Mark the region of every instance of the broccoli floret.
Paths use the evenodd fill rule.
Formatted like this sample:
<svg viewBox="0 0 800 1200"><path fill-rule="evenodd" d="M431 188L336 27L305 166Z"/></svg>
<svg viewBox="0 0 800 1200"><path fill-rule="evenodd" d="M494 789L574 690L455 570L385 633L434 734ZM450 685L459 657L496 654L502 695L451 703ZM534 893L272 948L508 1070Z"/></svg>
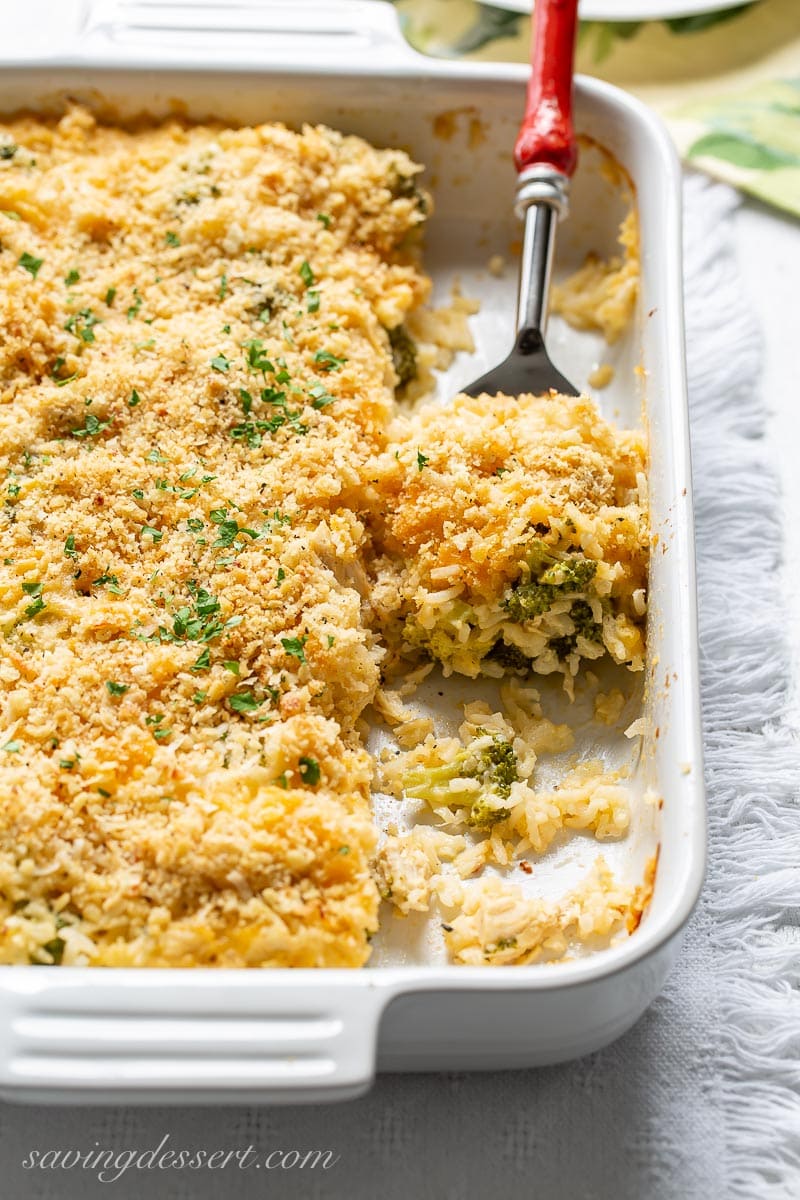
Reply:
<svg viewBox="0 0 800 1200"><path fill-rule="evenodd" d="M517 939L515 936L499 938L497 941L486 947L484 956L487 960L491 959L494 955L507 949L514 949L517 945Z"/></svg>
<svg viewBox="0 0 800 1200"><path fill-rule="evenodd" d="M553 650L559 659L562 660L566 658L575 651L577 644L577 635L574 633L557 638L551 639L548 644L548 647Z"/></svg>
<svg viewBox="0 0 800 1200"><path fill-rule="evenodd" d="M413 618L407 618L403 630L403 639L409 646L424 650L433 658L443 663L447 663L452 657L455 647L453 634L440 627L436 627L431 630L426 630L419 626Z"/></svg>
<svg viewBox="0 0 800 1200"><path fill-rule="evenodd" d="M398 389L402 388L417 377L418 370L416 344L407 331L403 324L387 331L391 347L393 365L398 378Z"/></svg>
<svg viewBox="0 0 800 1200"><path fill-rule="evenodd" d="M527 674L530 670L530 659L516 646L500 639L495 643L487 657L501 665L507 671L521 672Z"/></svg>
<svg viewBox="0 0 800 1200"><path fill-rule="evenodd" d="M545 585L550 585L562 591L582 591L595 576L598 565L593 560L580 557L572 557L566 560L559 561L548 568L540 578L540 584Z"/></svg>
<svg viewBox="0 0 800 1200"><path fill-rule="evenodd" d="M591 641L600 641L602 636L602 626L595 621L591 605L584 601L574 601L571 608L570 615L575 627L574 633L550 640L549 646L562 660L577 649L577 639L579 635Z"/></svg>
<svg viewBox="0 0 800 1200"><path fill-rule="evenodd" d="M481 762L484 772L483 782L489 786L505 799L510 795L511 785L518 779L516 755L510 743L505 739L499 736L494 736L490 745L481 751Z"/></svg>
<svg viewBox="0 0 800 1200"><path fill-rule="evenodd" d="M450 762L435 767L417 766L410 769L403 778L403 789L407 797L423 800L433 809L445 806L468 807L467 824L477 828L486 829L510 816L510 809L496 805L497 799L508 799L512 783L518 779L516 755L510 743L498 734L479 748L467 747ZM449 785L453 779L472 778L480 781L480 792L470 793L468 799L461 799L458 792L451 791ZM482 731L478 731L482 741L487 735Z"/></svg>
<svg viewBox="0 0 800 1200"><path fill-rule="evenodd" d="M573 603L569 614L575 625L576 633L590 640L596 641L600 639L602 628L600 624L595 621L592 606L585 601L579 600Z"/></svg>
<svg viewBox="0 0 800 1200"><path fill-rule="evenodd" d="M478 829L487 830L500 821L507 819L510 814L510 810L493 806L482 795L470 807L470 811L467 820L468 825Z"/></svg>
<svg viewBox="0 0 800 1200"><path fill-rule="evenodd" d="M387 179L387 185L393 199L406 198L413 198L420 213L424 216L428 211L428 199L426 195L418 186L415 174L407 175L401 174L396 164L392 163Z"/></svg>
<svg viewBox="0 0 800 1200"><path fill-rule="evenodd" d="M403 630L403 640L411 646L425 650L430 656L443 663L447 664L462 643L457 641L457 627L463 620L472 625L475 618L474 608L462 601L455 600L448 612L448 616L430 630L423 628L412 615L406 619Z"/></svg>
<svg viewBox="0 0 800 1200"><path fill-rule="evenodd" d="M525 555L525 562L532 578L537 579L551 566L559 562L559 557L546 542L539 538L534 538L528 544Z"/></svg>
<svg viewBox="0 0 800 1200"><path fill-rule="evenodd" d="M521 584L512 589L503 601L503 605L514 621L521 622L531 620L547 611L551 606L557 594L557 589L551 585L533 582L525 584Z"/></svg>
<svg viewBox="0 0 800 1200"><path fill-rule="evenodd" d="M583 591L596 575L597 563L580 554L560 555L552 550L540 539L534 539L527 551L525 561L530 574L530 579L520 582L509 591L502 602L514 621L521 622L530 621L546 612L557 598L575 592Z"/></svg>

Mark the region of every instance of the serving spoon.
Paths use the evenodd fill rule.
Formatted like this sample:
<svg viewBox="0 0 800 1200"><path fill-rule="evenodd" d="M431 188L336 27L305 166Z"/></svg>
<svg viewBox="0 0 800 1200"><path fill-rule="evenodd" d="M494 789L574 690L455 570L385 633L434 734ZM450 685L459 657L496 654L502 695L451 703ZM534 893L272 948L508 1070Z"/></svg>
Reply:
<svg viewBox="0 0 800 1200"><path fill-rule="evenodd" d="M572 83L578 0L536 0L532 35L531 68L525 112L513 152L518 176L515 211L525 222L518 295L516 339L512 351L505 360L461 391L473 396L484 394L542 394L552 389L566 395L578 396L578 390L554 367L546 351L544 339L551 270L557 222L567 216L569 182L578 160L572 120Z"/></svg>

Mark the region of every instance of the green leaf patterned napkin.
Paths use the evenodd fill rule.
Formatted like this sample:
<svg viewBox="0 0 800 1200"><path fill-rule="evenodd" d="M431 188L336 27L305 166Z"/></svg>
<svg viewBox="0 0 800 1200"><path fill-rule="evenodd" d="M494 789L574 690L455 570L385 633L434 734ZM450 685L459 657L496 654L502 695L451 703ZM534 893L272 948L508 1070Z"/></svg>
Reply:
<svg viewBox="0 0 800 1200"><path fill-rule="evenodd" d="M631 91L660 112L667 121L684 160L786 211L800 217L800 0L751 0L736 7L662 21L582 22L577 53L577 70L605 79ZM521 14L471 0L395 0L407 38L421 51L436 55L525 62L528 56L529 20Z"/></svg>

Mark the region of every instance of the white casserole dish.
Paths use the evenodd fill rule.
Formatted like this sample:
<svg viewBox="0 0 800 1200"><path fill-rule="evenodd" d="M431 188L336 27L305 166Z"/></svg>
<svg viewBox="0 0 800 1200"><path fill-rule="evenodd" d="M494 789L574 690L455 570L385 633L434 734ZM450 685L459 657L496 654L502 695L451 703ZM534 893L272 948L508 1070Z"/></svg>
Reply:
<svg viewBox="0 0 800 1200"><path fill-rule="evenodd" d="M390 938L377 950L373 965L356 972L0 968L0 1095L26 1101L316 1101L351 1097L367 1089L377 1070L523 1067L558 1061L597 1049L628 1029L657 994L678 949L680 933L698 896L704 871L705 827L698 692L691 489L682 323L679 167L659 120L622 91L582 78L576 84L577 128L608 148L634 180L641 223L642 277L637 328L615 352L616 383L599 397L603 412L625 424L641 419L634 366L643 363L651 454L652 527L659 540L652 560L645 736L634 779L640 795L649 787L664 799L657 830L649 817L617 860L636 876L657 837L661 855L652 904L639 929L628 940L591 956L540 966L471 968L442 965L434 948L424 962ZM511 212L515 182L509 155L523 102L524 68L511 65L428 60L410 50L399 35L393 10L375 0L327 5L308 3L167 4L116 0L31 0L15 14L0 48L0 111L52 109L66 94L125 114L175 110L233 121L323 122L381 144L406 146L428 168L437 208L427 238L426 264L439 285L459 274L467 295L479 295L483 305L472 323L479 349L472 359L461 355L442 383L444 397L504 354L511 338L514 292L513 266L499 281L486 275L485 262L520 234ZM560 232L560 266L579 263L587 250L611 251L622 207L615 190L601 185L589 153L575 180L572 217ZM556 363L581 386L601 343L554 322L551 341Z"/></svg>

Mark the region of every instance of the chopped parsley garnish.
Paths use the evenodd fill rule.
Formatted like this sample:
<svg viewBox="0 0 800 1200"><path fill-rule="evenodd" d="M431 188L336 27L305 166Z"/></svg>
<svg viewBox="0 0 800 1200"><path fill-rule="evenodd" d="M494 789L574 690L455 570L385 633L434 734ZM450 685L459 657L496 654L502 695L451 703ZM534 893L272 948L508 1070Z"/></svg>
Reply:
<svg viewBox="0 0 800 1200"><path fill-rule="evenodd" d="M201 690L196 690L192 697L192 701L197 705L200 705L206 700L207 696L207 691Z"/></svg>
<svg viewBox="0 0 800 1200"><path fill-rule="evenodd" d="M104 298L106 306L111 307L115 298L116 294L116 288L112 286L108 288Z"/></svg>
<svg viewBox="0 0 800 1200"><path fill-rule="evenodd" d="M64 282L68 287L72 286L80 280L80 272L75 269L71 269L65 277Z"/></svg>
<svg viewBox="0 0 800 1200"><path fill-rule="evenodd" d="M236 615L223 622L220 618L220 605L218 599L203 588L198 588L192 580L187 585L193 605L183 605L172 613L173 622L171 630L161 625L152 636L133 635L144 641L166 643L183 641L210 642L241 623L242 618ZM205 649L192 666L192 671L203 670L210 665L209 651Z"/></svg>
<svg viewBox="0 0 800 1200"><path fill-rule="evenodd" d="M258 536L257 532L251 529L240 527L235 519L229 519L220 523L218 527L218 536L212 544L212 548L228 548L233 545L237 538L242 534L246 534L255 540Z"/></svg>
<svg viewBox="0 0 800 1200"><path fill-rule="evenodd" d="M63 552L65 556L75 559L79 556L75 546L75 534L69 534L65 541Z"/></svg>
<svg viewBox="0 0 800 1200"><path fill-rule="evenodd" d="M100 321L93 313L91 309L87 307L69 317L65 324L64 328L86 343L93 343L95 339L94 328Z"/></svg>
<svg viewBox="0 0 800 1200"><path fill-rule="evenodd" d="M298 659L300 663L306 663L306 659L304 647L307 641L307 635L300 638L282 638L281 643L286 654Z"/></svg>
<svg viewBox="0 0 800 1200"><path fill-rule="evenodd" d="M165 740L171 736L172 732L171 728L163 726L164 714L156 714L145 718L145 724L150 728L153 735L157 740Z"/></svg>
<svg viewBox="0 0 800 1200"><path fill-rule="evenodd" d="M209 668L210 664L210 652L208 647L206 647L197 658L191 668L192 671L200 671ZM206 696L204 692L202 696Z"/></svg>
<svg viewBox="0 0 800 1200"><path fill-rule="evenodd" d="M246 535L255 541L259 536L256 530L245 527L240 527L236 520L228 517L226 508L212 510L209 514L211 521L218 526L218 536L212 545L213 548L221 547L226 548L232 546L237 538L242 535Z"/></svg>
<svg viewBox="0 0 800 1200"><path fill-rule="evenodd" d="M224 660L223 665L224 669L236 675L240 675L240 663L236 660Z"/></svg>
<svg viewBox="0 0 800 1200"><path fill-rule="evenodd" d="M60 965L62 961L66 943L61 937L57 936L42 945L42 949L48 953L53 961L53 965Z"/></svg>
<svg viewBox="0 0 800 1200"><path fill-rule="evenodd" d="M92 413L87 413L83 427L71 430L72 436L78 438L87 438L97 436L111 426L111 420L103 421L99 419Z"/></svg>
<svg viewBox="0 0 800 1200"><path fill-rule="evenodd" d="M308 786L313 787L319 783L321 775L319 763L315 759L302 755L299 759L299 773L303 782Z"/></svg>
<svg viewBox="0 0 800 1200"><path fill-rule="evenodd" d="M245 352L248 367L253 371L270 372L274 374L275 370L274 366L264 353L263 342L261 339L251 339L243 343L243 348Z"/></svg>
<svg viewBox="0 0 800 1200"><path fill-rule="evenodd" d="M331 216L326 213L317 213L316 218L326 229L330 228L331 222Z"/></svg>
<svg viewBox="0 0 800 1200"><path fill-rule="evenodd" d="M428 464L429 458L419 451L417 453L417 462L418 470L422 471L424 467Z"/></svg>
<svg viewBox="0 0 800 1200"><path fill-rule="evenodd" d="M189 518L187 521L187 527L190 531L195 533L200 532L204 529L204 523L201 519L195 518Z"/></svg>
<svg viewBox="0 0 800 1200"><path fill-rule="evenodd" d="M24 611L26 617L33 618L46 608L47 606L41 595L42 583L35 583L33 584L22 584L23 591L32 597L32 603L27 606Z"/></svg>
<svg viewBox="0 0 800 1200"><path fill-rule="evenodd" d="M277 509L272 512L263 509L264 516L268 518L267 523L268 527L273 521L279 525L292 525L292 519L290 515L283 513Z"/></svg>
<svg viewBox="0 0 800 1200"><path fill-rule="evenodd" d="M220 279L220 284L218 294L220 300L225 299L228 289L228 281L227 274L223 273Z"/></svg>
<svg viewBox="0 0 800 1200"><path fill-rule="evenodd" d="M197 613L201 616L208 616L214 614L220 610L219 600L205 589L196 587L193 583L189 583L188 586L191 596L192 595Z"/></svg>
<svg viewBox="0 0 800 1200"><path fill-rule="evenodd" d="M276 579L279 584L284 581L286 577L286 571L281 567L279 567L277 572Z"/></svg>
<svg viewBox="0 0 800 1200"><path fill-rule="evenodd" d="M247 714L255 712L260 707L263 702L256 699L252 692L248 690L237 693L229 697L229 703L231 708L235 711L242 714Z"/></svg>
<svg viewBox="0 0 800 1200"><path fill-rule="evenodd" d="M132 408L137 406L140 402L140 397L136 389L132 389L131 395L128 401L128 407Z"/></svg>
<svg viewBox="0 0 800 1200"><path fill-rule="evenodd" d="M280 428L288 423L293 424L296 432L301 435L307 432L307 427L298 421L299 413L285 414L279 412L268 420L242 422L231 428L230 435L233 440L244 441L252 449L257 449L262 445L264 433L274 434Z"/></svg>
<svg viewBox="0 0 800 1200"><path fill-rule="evenodd" d="M335 401L336 397L330 394L326 387L322 383L312 385L308 392L311 398L312 406L315 410L320 410L324 408Z"/></svg>
<svg viewBox="0 0 800 1200"><path fill-rule="evenodd" d="M181 243L178 234L173 231L167 231L165 235L165 242L172 247L178 247Z"/></svg>
<svg viewBox="0 0 800 1200"><path fill-rule="evenodd" d="M156 447L151 450L146 457L148 462L156 464L164 464L170 461L168 457L164 456Z"/></svg>
<svg viewBox="0 0 800 1200"><path fill-rule="evenodd" d="M286 392L269 385L260 391L260 400L278 410L270 418L241 422L231 428L230 435L234 440L245 441L250 448L257 448L261 446L264 434L273 434L284 426L290 426L295 433L302 436L308 432L308 428L301 420L302 414L300 410L293 410L288 407ZM259 354L261 343L257 341L247 343L249 364L255 369L275 371L273 365ZM252 394L241 388L239 394L245 414L249 415L252 408L253 400ZM288 373L283 370L274 378L281 381L289 378Z"/></svg>
<svg viewBox="0 0 800 1200"><path fill-rule="evenodd" d="M13 143L6 143L0 146L0 160L12 160L18 150L18 146Z"/></svg>
<svg viewBox="0 0 800 1200"><path fill-rule="evenodd" d="M165 725L160 724L164 718L164 713L157 713L153 716L145 716L144 724L150 726L150 731L154 737L159 742L166 742L167 738L173 737L173 731Z"/></svg>
<svg viewBox="0 0 800 1200"><path fill-rule="evenodd" d="M10 740L1 747L6 753L18 753L21 748L20 742L16 740Z"/></svg>
<svg viewBox="0 0 800 1200"><path fill-rule="evenodd" d="M63 386L73 380L77 377L77 371L66 377L59 377L58 373L65 364L65 359L59 355L55 361L50 376L51 380L59 387Z"/></svg>
<svg viewBox="0 0 800 1200"><path fill-rule="evenodd" d="M227 357L224 354L220 353L210 360L210 364L213 370L223 373L227 372L230 368L231 364Z"/></svg>
<svg viewBox="0 0 800 1200"><path fill-rule="evenodd" d="M304 259L299 269L299 274L305 285L308 288L312 287L315 281L315 278L310 264Z"/></svg>
<svg viewBox="0 0 800 1200"><path fill-rule="evenodd" d="M148 524L142 525L141 536L148 534L151 536L153 543L157 544L163 539L163 531L156 528Z"/></svg>
<svg viewBox="0 0 800 1200"><path fill-rule="evenodd" d="M110 695L115 697L125 695L129 689L129 685L122 684L111 680L106 680L106 687Z"/></svg>
<svg viewBox="0 0 800 1200"><path fill-rule="evenodd" d="M320 292L312 290L308 292L307 299L307 311L310 315L318 312L320 307Z"/></svg>
<svg viewBox="0 0 800 1200"><path fill-rule="evenodd" d="M23 252L18 261L18 265L22 267L35 279L40 269L43 264L44 260L37 258L26 252Z"/></svg>
<svg viewBox="0 0 800 1200"><path fill-rule="evenodd" d="M118 577L106 569L103 574L92 581L91 586L94 587L102 586L107 587L108 591L115 595L123 595L123 590L120 586Z"/></svg>
<svg viewBox="0 0 800 1200"><path fill-rule="evenodd" d="M338 357L327 350L318 350L314 356L314 361L319 365L320 369L327 371L339 370L347 360L345 357Z"/></svg>
<svg viewBox="0 0 800 1200"><path fill-rule="evenodd" d="M142 306L143 300L138 290L135 286L133 290L134 301L132 305L128 307L126 315L129 322L136 318Z"/></svg>

